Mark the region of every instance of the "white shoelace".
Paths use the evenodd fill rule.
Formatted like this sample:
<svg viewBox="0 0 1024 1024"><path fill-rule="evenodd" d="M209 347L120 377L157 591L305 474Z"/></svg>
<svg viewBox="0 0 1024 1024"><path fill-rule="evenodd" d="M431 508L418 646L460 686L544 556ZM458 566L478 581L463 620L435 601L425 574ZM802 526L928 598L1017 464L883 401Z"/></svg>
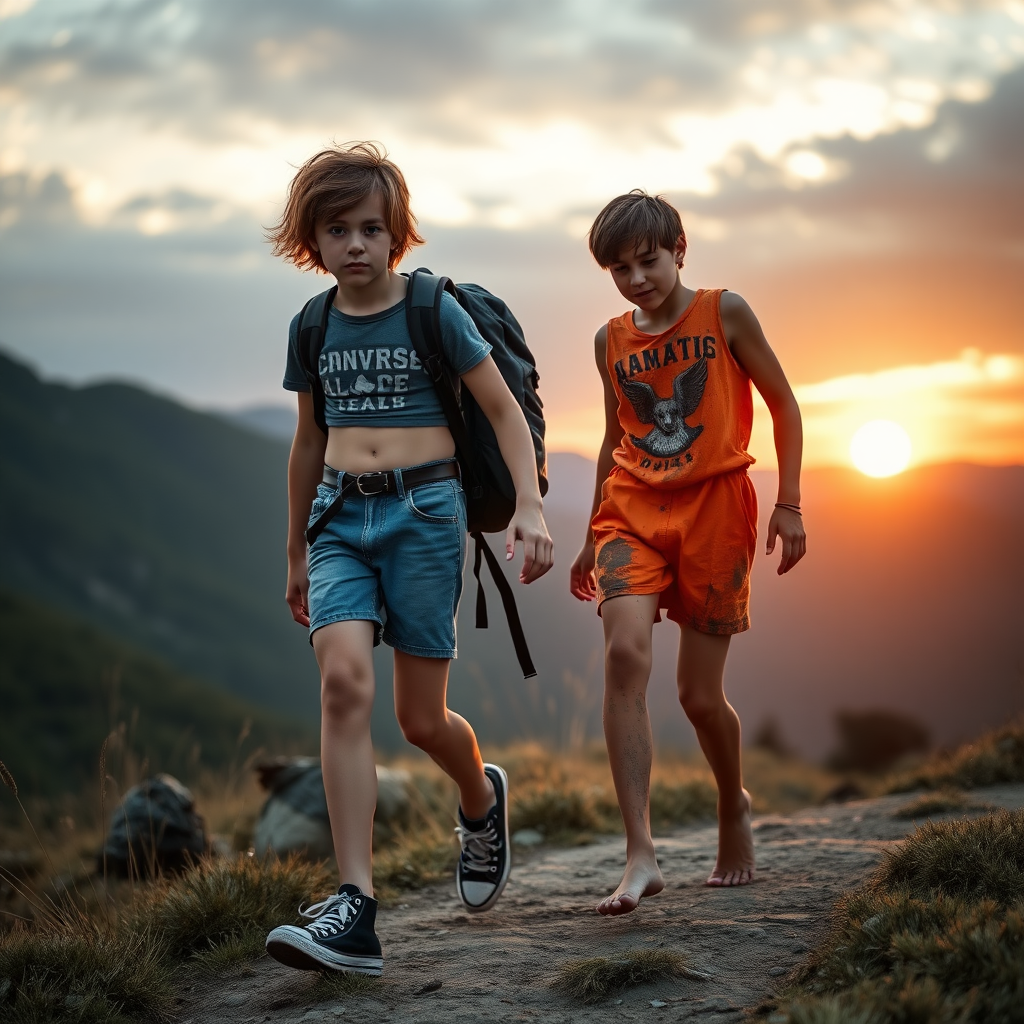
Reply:
<svg viewBox="0 0 1024 1024"><path fill-rule="evenodd" d="M460 825L456 827L455 831L459 838L466 866L471 870L479 872L496 871L496 866L490 863L494 855L500 848L500 844L495 827L491 827L475 831L469 830Z"/></svg>
<svg viewBox="0 0 1024 1024"><path fill-rule="evenodd" d="M299 912L302 917L313 919L312 923L304 927L318 938L326 938L340 933L357 912L353 904L353 897L348 894L336 894Z"/></svg>

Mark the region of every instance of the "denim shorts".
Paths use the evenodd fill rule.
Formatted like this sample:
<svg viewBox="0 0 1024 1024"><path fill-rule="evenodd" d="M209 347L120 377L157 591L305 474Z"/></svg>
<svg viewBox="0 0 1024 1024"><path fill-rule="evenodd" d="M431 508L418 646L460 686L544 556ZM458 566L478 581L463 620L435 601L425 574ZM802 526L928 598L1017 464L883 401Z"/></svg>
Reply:
<svg viewBox="0 0 1024 1024"><path fill-rule="evenodd" d="M448 478L418 485L409 492L403 488L400 469L395 471L397 492L373 495L347 494L341 507L308 549L310 635L320 627L340 621L365 620L376 624L374 645L382 640L392 647L412 655L453 659L457 653L455 620L462 589L466 531L466 499L459 478ZM321 483L311 509L310 524L327 506L338 492Z"/></svg>

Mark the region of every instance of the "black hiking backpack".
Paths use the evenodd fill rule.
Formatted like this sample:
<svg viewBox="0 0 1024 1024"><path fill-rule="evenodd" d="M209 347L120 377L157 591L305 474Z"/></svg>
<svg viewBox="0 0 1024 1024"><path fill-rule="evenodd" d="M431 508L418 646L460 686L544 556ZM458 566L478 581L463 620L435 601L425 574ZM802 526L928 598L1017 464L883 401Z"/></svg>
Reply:
<svg viewBox="0 0 1024 1024"><path fill-rule="evenodd" d="M455 443L467 501L467 526L475 544L474 573L477 580L476 627L486 629L488 622L485 595L480 577L481 563L485 560L501 597L518 659L526 679L536 674L518 615L514 595L499 563L482 534L506 530L515 508L515 487L501 455L493 429L474 399L444 359L441 344L440 310L443 292L448 291L469 314L484 339L492 346L491 356L523 412L533 438L541 496L548 490L543 409L537 390L539 380L535 360L526 343L522 328L504 301L477 284L455 285L450 279L421 268L410 274L405 303L410 339L435 388ZM316 369L323 344L329 312L336 293L336 286L310 299L301 311L297 347L302 366L311 388L314 416L320 430L327 434L324 391Z"/></svg>

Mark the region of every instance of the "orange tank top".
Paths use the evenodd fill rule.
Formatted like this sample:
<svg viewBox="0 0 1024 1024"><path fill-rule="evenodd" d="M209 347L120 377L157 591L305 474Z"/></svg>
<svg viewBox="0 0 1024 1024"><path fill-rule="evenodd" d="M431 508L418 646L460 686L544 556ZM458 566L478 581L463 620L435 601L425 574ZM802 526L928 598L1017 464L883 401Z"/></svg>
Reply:
<svg viewBox="0 0 1024 1024"><path fill-rule="evenodd" d="M607 323L607 367L618 398L618 418L625 435L613 454L616 463L644 483L657 488L677 488L752 464L754 460L747 452L751 431L753 410L750 378L731 354L725 339L719 304L723 289L699 290L677 324L658 336L637 331L631 311Z"/></svg>

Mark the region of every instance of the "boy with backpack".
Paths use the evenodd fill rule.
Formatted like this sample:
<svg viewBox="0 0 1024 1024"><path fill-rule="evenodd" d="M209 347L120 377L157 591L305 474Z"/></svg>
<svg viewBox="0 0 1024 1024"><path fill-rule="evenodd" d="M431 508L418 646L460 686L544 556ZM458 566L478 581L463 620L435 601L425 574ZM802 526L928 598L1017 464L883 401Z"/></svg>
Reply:
<svg viewBox="0 0 1024 1024"><path fill-rule="evenodd" d="M498 765L483 764L471 725L445 706L449 661L456 654L455 617L461 593L467 515L456 445L442 406L440 380L448 371L458 376L490 423L515 491L506 533L506 558L511 560L517 540L523 543L522 583L530 583L551 568L553 547L543 519L534 437L473 320L450 293L438 294L435 325L444 362L418 350L407 319L407 279L393 270L411 247L420 243L403 174L375 144L359 143L321 151L301 166L290 186L284 215L270 235L276 253L301 268L314 268L336 278L321 337L303 326L302 313L291 322L284 387L298 393L298 422L288 467L287 601L294 619L308 628L322 680L321 755L324 785L341 885L337 893L303 911L306 927L280 926L268 935L267 952L290 967L380 974L384 958L376 935L371 860L377 786L370 728L374 689L372 650L382 639L393 648L396 717L406 738L431 756L458 786L460 857L456 870L457 893L468 911L485 911L495 904L510 874L507 777Z"/></svg>
<svg viewBox="0 0 1024 1024"><path fill-rule="evenodd" d="M748 304L733 292L686 288L680 278L687 243L678 212L663 198L637 190L613 199L598 215L588 235L591 253L634 309L602 326L595 337L595 356L604 387L605 433L599 456L592 518L585 544L570 569L570 591L578 600L597 600L605 635L604 727L612 773L627 840L626 868L619 886L596 907L604 915L623 915L665 887L650 832L649 803L652 738L645 697L652 662L652 628L664 609L681 630L677 677L679 697L718 785L719 854L707 885L728 886L751 883L755 871L750 798L742 784L739 718L724 696L724 668L731 635L748 629L749 571L756 543L756 498L748 474L753 382L772 414L779 469L778 499L767 527L767 553L783 542L778 574L788 572L806 553L799 489L802 437L800 410L780 365Z"/></svg>

